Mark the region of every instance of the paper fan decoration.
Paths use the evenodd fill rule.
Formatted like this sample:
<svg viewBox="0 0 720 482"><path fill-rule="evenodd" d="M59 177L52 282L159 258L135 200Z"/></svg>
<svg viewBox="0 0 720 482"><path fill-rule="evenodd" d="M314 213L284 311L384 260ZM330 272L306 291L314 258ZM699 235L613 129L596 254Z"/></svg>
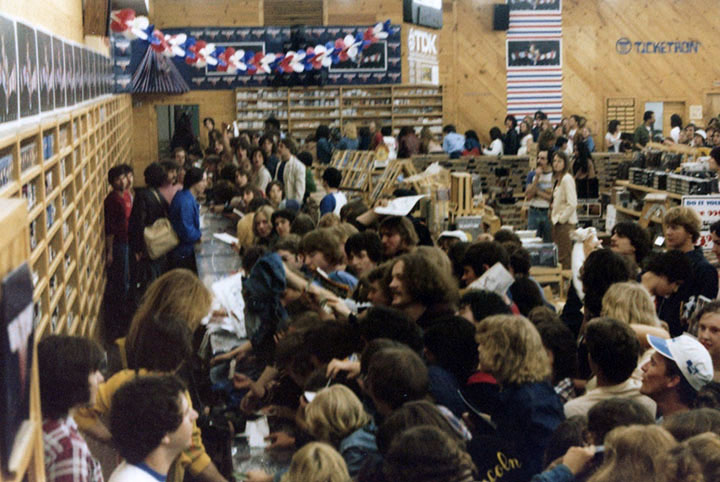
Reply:
<svg viewBox="0 0 720 482"><path fill-rule="evenodd" d="M144 56L133 76L131 84L131 93L155 93L178 94L184 93L190 91L189 87L173 63L168 57L158 53L155 49L148 47Z"/></svg>

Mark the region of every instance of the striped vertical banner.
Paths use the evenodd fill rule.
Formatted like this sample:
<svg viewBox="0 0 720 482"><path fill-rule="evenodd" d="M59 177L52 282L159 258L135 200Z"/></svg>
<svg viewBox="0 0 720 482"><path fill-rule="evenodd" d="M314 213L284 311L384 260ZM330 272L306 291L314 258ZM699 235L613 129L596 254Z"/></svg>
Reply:
<svg viewBox="0 0 720 482"><path fill-rule="evenodd" d="M562 115L562 28L561 5L559 0L540 1L508 0L510 8L509 27L507 34L506 60L507 64L507 111L519 120L527 115L532 117L537 110L543 111L553 123L560 122ZM551 4L557 5L555 10L550 10ZM538 8L539 4L546 8Z"/></svg>

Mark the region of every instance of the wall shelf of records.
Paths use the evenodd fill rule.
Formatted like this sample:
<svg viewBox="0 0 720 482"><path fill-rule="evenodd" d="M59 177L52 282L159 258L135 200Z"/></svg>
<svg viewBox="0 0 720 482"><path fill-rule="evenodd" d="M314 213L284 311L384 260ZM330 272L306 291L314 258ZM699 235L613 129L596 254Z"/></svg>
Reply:
<svg viewBox="0 0 720 482"><path fill-rule="evenodd" d="M103 259L104 237L103 201L108 191L107 170L114 165L129 162L132 115L129 94L100 99L66 113L48 116L33 127L27 127L14 134L0 138L0 166L4 183L0 189L0 198L23 197L28 203L30 266L34 289L34 324L38 338L50 333L93 335L105 282L105 273Z"/></svg>
<svg viewBox="0 0 720 482"><path fill-rule="evenodd" d="M378 121L383 125L391 125L396 136L402 126L411 126L419 132L423 127L428 127L436 134L441 133L443 121L443 98L442 87L419 85L398 85L330 87L298 88L241 88L235 90L236 102L236 120L240 129L258 130L263 128L263 121L272 115L279 120L282 128L301 140L313 132L321 124L340 128L347 122L354 122L358 127L367 125L372 121Z"/></svg>

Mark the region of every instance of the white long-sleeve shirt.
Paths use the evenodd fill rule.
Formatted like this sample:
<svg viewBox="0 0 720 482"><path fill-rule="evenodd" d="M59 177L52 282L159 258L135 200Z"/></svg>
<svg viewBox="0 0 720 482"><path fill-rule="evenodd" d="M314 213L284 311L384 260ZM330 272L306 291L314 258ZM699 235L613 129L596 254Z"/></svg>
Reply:
<svg viewBox="0 0 720 482"><path fill-rule="evenodd" d="M291 156L290 160L286 163L283 175L286 199L293 199L302 204L306 187L306 166L294 156Z"/></svg>
<svg viewBox="0 0 720 482"><path fill-rule="evenodd" d="M491 142L489 148L483 148L483 155L503 155L503 144L501 139L496 139Z"/></svg>
<svg viewBox="0 0 720 482"><path fill-rule="evenodd" d="M566 173L554 189L551 213L551 220L553 224L577 224L577 197L575 181L571 174Z"/></svg>

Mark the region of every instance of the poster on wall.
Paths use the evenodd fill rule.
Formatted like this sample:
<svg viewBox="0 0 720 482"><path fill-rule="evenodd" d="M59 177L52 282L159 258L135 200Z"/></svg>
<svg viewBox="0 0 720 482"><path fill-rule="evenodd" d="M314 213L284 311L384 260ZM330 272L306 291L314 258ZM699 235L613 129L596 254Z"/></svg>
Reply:
<svg viewBox="0 0 720 482"><path fill-rule="evenodd" d="M354 61L337 62L325 71L313 70L300 73L282 74L275 72L268 74L262 72L250 75L242 71L232 72L222 71L212 66L197 68L188 64L181 58L172 58L173 63L192 90L226 89L270 85L325 85L384 84L401 82L401 35L399 26L394 25L393 31L387 39L376 42L360 53ZM283 52L289 50L291 45L297 50L331 42L349 35L363 34L368 26L324 26L319 27L307 27L293 37L290 27L242 28L230 27L166 29L162 32L169 36L183 34L212 43L218 48L231 48L238 50L261 52ZM128 41L122 36L112 35L113 68L115 92L130 92L132 75L140 64L148 48L147 43L141 40Z"/></svg>
<svg viewBox="0 0 720 482"><path fill-rule="evenodd" d="M555 39L551 40L506 40L506 56L508 68L518 67L529 68L544 68L551 67L558 68L562 67L562 61L561 54L562 50L561 39Z"/></svg>
<svg viewBox="0 0 720 482"><path fill-rule="evenodd" d="M13 21L1 16L0 18L0 123L17 120L18 116L18 80L19 72L17 64L16 48L15 25Z"/></svg>
<svg viewBox="0 0 720 482"><path fill-rule="evenodd" d="M112 69L113 79L113 91L117 93L123 93L130 92L131 73L130 69L132 48L132 41L123 36L118 34L112 34L111 39Z"/></svg>
<svg viewBox="0 0 720 482"><path fill-rule="evenodd" d="M37 63L36 34L35 29L20 22L16 23L17 36L19 76L20 112L20 117L28 117L39 113L39 80Z"/></svg>
<svg viewBox="0 0 720 482"><path fill-rule="evenodd" d="M512 11L534 11L546 13L557 13L561 12L562 0L508 0L509 9Z"/></svg>
<svg viewBox="0 0 720 482"><path fill-rule="evenodd" d="M710 226L720 219L720 195L690 195L682 196L681 206L693 209L699 216L702 222L702 226L700 232L700 236L695 245L705 249L711 249L713 245L712 237L710 233Z"/></svg>
<svg viewBox="0 0 720 482"><path fill-rule="evenodd" d="M408 81L412 84L439 85L439 55L438 51L439 43L439 38L438 34L432 31L413 27L408 29L407 35L408 63Z"/></svg>
<svg viewBox="0 0 720 482"><path fill-rule="evenodd" d="M83 77L84 80L83 85L83 100L86 101L92 99L92 53L88 50L82 49L83 61L83 70L84 74Z"/></svg>
<svg viewBox="0 0 720 482"><path fill-rule="evenodd" d="M66 96L67 92L66 76L64 58L64 49L62 40L56 37L52 37L52 44L54 72L55 77L54 81L55 93L55 104L56 108L60 108L66 106L67 104Z"/></svg>
<svg viewBox="0 0 720 482"><path fill-rule="evenodd" d="M63 43L65 67L66 106L73 106L76 102L76 75L73 46L68 43L64 42Z"/></svg>
<svg viewBox="0 0 720 482"><path fill-rule="evenodd" d="M40 107L42 112L52 111L55 107L54 90L54 74L52 52L52 39L50 35L38 30L37 35L38 64L39 68L40 92Z"/></svg>
<svg viewBox="0 0 720 482"><path fill-rule="evenodd" d="M82 53L82 49L75 45L73 45L73 58L74 74L75 78L74 82L75 102L76 104L83 101L83 73L82 68L83 64Z"/></svg>
<svg viewBox="0 0 720 482"><path fill-rule="evenodd" d="M91 86L90 93L91 91L90 99L94 98L98 96L98 72L97 68L98 64L98 54L94 52L89 51L90 60L91 80Z"/></svg>

